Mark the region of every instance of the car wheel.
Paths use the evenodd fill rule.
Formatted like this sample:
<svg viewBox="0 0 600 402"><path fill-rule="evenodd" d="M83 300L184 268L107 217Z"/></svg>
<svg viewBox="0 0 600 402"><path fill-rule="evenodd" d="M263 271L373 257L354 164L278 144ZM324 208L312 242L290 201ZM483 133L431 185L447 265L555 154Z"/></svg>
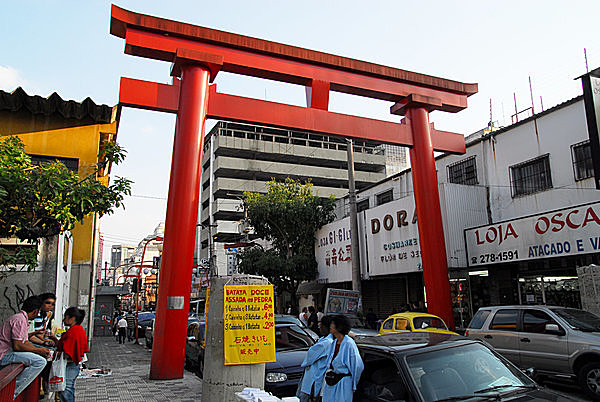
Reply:
<svg viewBox="0 0 600 402"><path fill-rule="evenodd" d="M204 364L203 358L201 356L198 360L196 373L198 377L203 378Z"/></svg>
<svg viewBox="0 0 600 402"><path fill-rule="evenodd" d="M595 362L587 364L581 368L579 373L578 380L580 387L591 397L595 400L600 399L600 363Z"/></svg>

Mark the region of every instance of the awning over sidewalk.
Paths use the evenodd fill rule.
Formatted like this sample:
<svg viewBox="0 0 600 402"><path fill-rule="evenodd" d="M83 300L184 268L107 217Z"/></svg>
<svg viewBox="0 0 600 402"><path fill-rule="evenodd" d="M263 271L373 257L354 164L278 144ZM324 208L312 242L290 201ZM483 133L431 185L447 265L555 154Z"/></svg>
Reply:
<svg viewBox="0 0 600 402"><path fill-rule="evenodd" d="M308 295L319 294L325 285L314 280L315 281L310 281L301 283L298 287L297 292L296 292L298 296L304 295Z"/></svg>

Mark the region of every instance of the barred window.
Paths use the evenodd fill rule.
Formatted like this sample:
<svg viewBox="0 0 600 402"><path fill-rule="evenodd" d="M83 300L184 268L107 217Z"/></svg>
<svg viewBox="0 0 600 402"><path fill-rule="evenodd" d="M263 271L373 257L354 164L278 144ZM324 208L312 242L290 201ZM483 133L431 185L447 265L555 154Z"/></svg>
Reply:
<svg viewBox="0 0 600 402"><path fill-rule="evenodd" d="M513 197L531 194L552 188L552 183L549 159L549 153L531 160L510 167L511 177L511 188Z"/></svg>
<svg viewBox="0 0 600 402"><path fill-rule="evenodd" d="M393 191L394 190L390 189L376 196L377 200L377 205L380 205L393 201Z"/></svg>
<svg viewBox="0 0 600 402"><path fill-rule="evenodd" d="M357 203L357 212L360 212L369 209L369 200L368 198L366 199L361 201Z"/></svg>
<svg viewBox="0 0 600 402"><path fill-rule="evenodd" d="M572 153L572 157L575 179L577 181L589 178L594 176L594 171L593 162L590 143L589 140L571 146Z"/></svg>
<svg viewBox="0 0 600 402"><path fill-rule="evenodd" d="M452 183L470 185L478 185L476 163L475 156L473 156L458 162L452 164L448 166L448 181Z"/></svg>

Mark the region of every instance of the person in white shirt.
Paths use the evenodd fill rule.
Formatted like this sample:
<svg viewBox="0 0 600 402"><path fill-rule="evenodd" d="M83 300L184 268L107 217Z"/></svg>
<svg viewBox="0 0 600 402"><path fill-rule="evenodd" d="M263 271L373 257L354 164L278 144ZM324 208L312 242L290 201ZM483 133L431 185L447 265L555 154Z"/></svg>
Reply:
<svg viewBox="0 0 600 402"><path fill-rule="evenodd" d="M121 317L117 324L118 332L119 344L124 344L126 339L127 333L127 320L123 317Z"/></svg>
<svg viewBox="0 0 600 402"><path fill-rule="evenodd" d="M308 327L308 311L307 307L304 307L299 315L300 322L301 321L304 325L306 327Z"/></svg>

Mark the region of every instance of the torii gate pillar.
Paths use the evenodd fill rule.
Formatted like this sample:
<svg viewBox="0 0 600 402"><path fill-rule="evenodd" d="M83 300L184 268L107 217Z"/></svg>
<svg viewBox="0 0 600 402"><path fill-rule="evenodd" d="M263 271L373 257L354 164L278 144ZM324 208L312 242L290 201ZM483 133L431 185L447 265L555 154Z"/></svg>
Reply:
<svg viewBox="0 0 600 402"><path fill-rule="evenodd" d="M421 255L428 310L443 318L449 328L454 329L454 321L448 274L447 258L439 197L438 183L429 120L429 111L423 107L409 107L407 111L407 117L410 121L414 146L410 150L410 155L414 194L417 216Z"/></svg>
<svg viewBox="0 0 600 402"><path fill-rule="evenodd" d="M209 82L211 73L208 67L198 64L181 66L182 77L173 149L164 237L164 249L161 264L168 267L177 267L177 269L165 269L160 271L160 289L158 293L157 308L154 330L154 345L150 371L150 379L174 379L183 377L184 365L180 363L185 359L185 343L174 343L172 338L174 333L183 333L187 332L189 299L191 288L192 263L187 263L193 261L200 183L204 125L207 111ZM178 346L174 348L167 347L170 343Z"/></svg>

